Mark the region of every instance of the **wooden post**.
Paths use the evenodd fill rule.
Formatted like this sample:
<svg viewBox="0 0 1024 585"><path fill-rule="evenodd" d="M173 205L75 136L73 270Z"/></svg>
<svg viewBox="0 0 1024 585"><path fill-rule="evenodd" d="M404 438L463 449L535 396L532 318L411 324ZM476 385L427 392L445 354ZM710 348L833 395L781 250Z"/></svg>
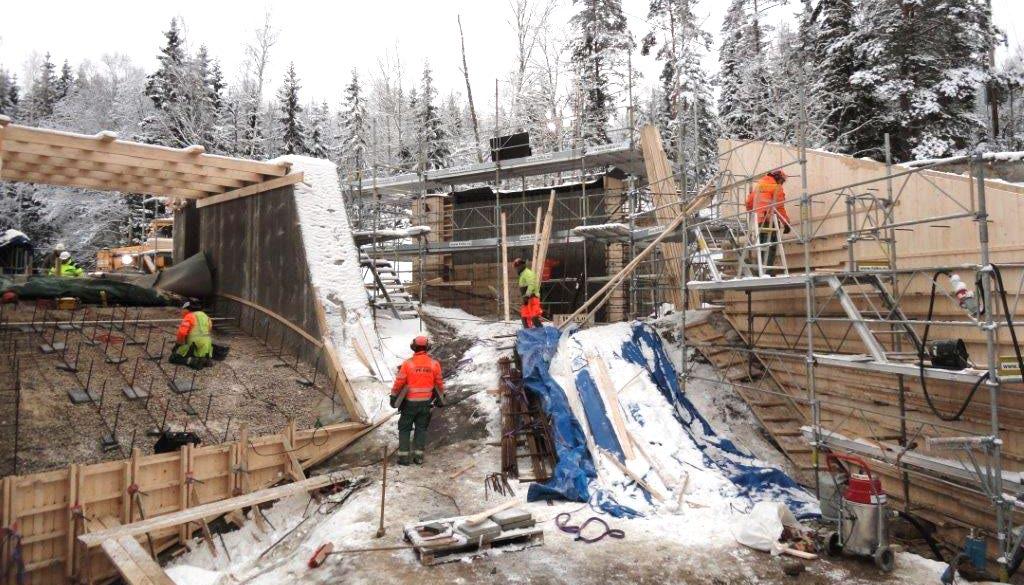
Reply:
<svg viewBox="0 0 1024 585"><path fill-rule="evenodd" d="M534 263L533 268L537 274L538 285L542 283L543 277L544 264L547 258L548 249L554 220L555 191L553 188L550 194L547 212L544 219L544 226L541 235L538 250L538 257L534 259Z"/></svg>
<svg viewBox="0 0 1024 585"><path fill-rule="evenodd" d="M507 223L506 212L501 212L501 252L502 264L501 268L502 272L504 310L504 319L506 322L510 321L510 305L508 263L507 236Z"/></svg>
<svg viewBox="0 0 1024 585"><path fill-rule="evenodd" d="M189 508L189 484L188 480L191 469L191 444L184 444L179 451L180 462L179 507L179 511L183 511ZM184 523L179 526L179 532L178 537L180 542L186 541L190 534L188 523Z"/></svg>
<svg viewBox="0 0 1024 585"><path fill-rule="evenodd" d="M77 534L75 534L77 524L76 511L78 496L78 478L79 464L70 464L68 474L68 507L67 534L65 563L65 575L69 582L74 573L76 564L77 552L77 543L76 545Z"/></svg>
<svg viewBox="0 0 1024 585"><path fill-rule="evenodd" d="M543 208L538 206L535 223L534 239L531 256L529 260L533 264L537 258L542 228L543 214Z"/></svg>

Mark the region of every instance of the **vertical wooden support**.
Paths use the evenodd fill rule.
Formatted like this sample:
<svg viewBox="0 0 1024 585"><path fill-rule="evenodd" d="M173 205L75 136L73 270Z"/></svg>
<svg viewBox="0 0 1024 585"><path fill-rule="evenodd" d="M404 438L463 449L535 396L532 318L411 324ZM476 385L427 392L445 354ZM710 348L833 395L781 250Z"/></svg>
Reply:
<svg viewBox="0 0 1024 585"><path fill-rule="evenodd" d="M550 194L547 211L544 220L537 254L532 267L536 273L538 285L543 282L544 265L546 261L551 233L553 228L554 216L555 191L553 188Z"/></svg>
<svg viewBox="0 0 1024 585"><path fill-rule="evenodd" d="M250 438L249 437L249 428L248 423L244 423L241 427L237 446L238 454L238 466L237 489L238 495L248 493L250 487L249 476L249 463L248 458Z"/></svg>
<svg viewBox="0 0 1024 585"><path fill-rule="evenodd" d="M67 524L65 567L65 577L69 579L73 576L77 565L78 548L76 544L77 540L76 530L78 521L76 516L78 507L79 479L79 464L70 464L68 471L68 493Z"/></svg>
<svg viewBox="0 0 1024 585"><path fill-rule="evenodd" d="M507 238L507 221L506 212L501 212L501 252L502 264L501 268L502 272L504 311L504 319L507 323L510 319L509 271L508 261Z"/></svg>
<svg viewBox="0 0 1024 585"><path fill-rule="evenodd" d="M140 481L140 471L139 473L141 453L140 449L136 447L132 451L129 468L129 475L126 484L126 497L128 509L128 522L132 522L143 519L136 516L133 504L134 496L128 490Z"/></svg>
<svg viewBox="0 0 1024 585"><path fill-rule="evenodd" d="M538 206L536 217L534 235L534 241L531 255L529 259L531 263L535 263L538 253L541 233L542 229L543 211L542 207Z"/></svg>
<svg viewBox="0 0 1024 585"><path fill-rule="evenodd" d="M179 452L180 462L179 495L179 510L186 510L189 506L189 484L188 480L191 469L191 444L184 444ZM184 523L179 528L179 541L184 542L189 538L190 531L188 523Z"/></svg>
<svg viewBox="0 0 1024 585"><path fill-rule="evenodd" d="M304 472L295 452L295 422L293 418L289 417L287 425L282 433L283 441L283 450L288 463L288 473L294 481L301 481L306 479Z"/></svg>

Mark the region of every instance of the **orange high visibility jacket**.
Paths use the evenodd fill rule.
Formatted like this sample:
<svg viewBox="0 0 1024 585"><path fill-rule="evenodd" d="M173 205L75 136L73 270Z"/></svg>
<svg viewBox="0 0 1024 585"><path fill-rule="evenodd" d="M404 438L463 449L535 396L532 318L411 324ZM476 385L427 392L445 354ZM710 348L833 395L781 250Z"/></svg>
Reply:
<svg viewBox="0 0 1024 585"><path fill-rule="evenodd" d="M400 367L391 391L391 395L397 395L408 385L407 401L424 401L432 399L435 387L439 395L443 396L444 388L440 363L432 358L425 351L415 352L413 357L406 360Z"/></svg>
<svg viewBox="0 0 1024 585"><path fill-rule="evenodd" d="M746 210L751 211L756 211L758 224L764 224L770 220L769 212L775 211L784 224L790 224L790 220L785 208L785 193L782 185L777 182L773 177L766 175L760 179L748 195L746 201Z"/></svg>
<svg viewBox="0 0 1024 585"><path fill-rule="evenodd" d="M189 334L193 328L197 327L197 319L194 312L188 312L183 318L176 333L176 342L179 344L184 344L187 340ZM209 328L212 329L212 321Z"/></svg>

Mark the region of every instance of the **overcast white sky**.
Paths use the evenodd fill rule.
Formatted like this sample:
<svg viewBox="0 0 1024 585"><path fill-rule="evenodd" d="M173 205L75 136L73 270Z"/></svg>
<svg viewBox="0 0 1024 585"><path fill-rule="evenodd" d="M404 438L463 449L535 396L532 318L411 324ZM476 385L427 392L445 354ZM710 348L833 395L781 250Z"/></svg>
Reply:
<svg viewBox="0 0 1024 585"><path fill-rule="evenodd" d="M424 60L429 58L442 93L454 90L463 94L456 15L461 15L466 38L469 67L478 104L493 100L494 78L503 78L513 65L514 39L507 21L510 14L508 0L391 0L330 2L322 0L255 1L235 0L177 0L173 2L141 2L137 0L47 0L32 2L7 2L0 23L0 65L21 74L23 65L33 52L50 52L58 63L68 58L74 65L85 58L96 61L105 53L125 52L149 71L156 67L156 56L171 18L179 15L186 23L188 40L193 48L205 42L212 55L220 59L227 76L234 80L243 57L243 47L263 20L264 7L271 12L275 26L280 29L280 40L273 53L271 88L275 90L288 61L295 61L302 82L304 100L327 100L333 107L337 102L354 66L365 74L376 68L378 58L388 52L399 53L411 78L418 78ZM1020 41L1019 30L1024 24L1024 0L992 0L997 24L1008 33L1011 47ZM645 20L648 0L623 0L634 37L639 39L650 29ZM704 28L717 36L728 0L702 0L698 10L707 15ZM658 70L651 58L636 58L634 64L646 77L644 84L653 82ZM773 18L792 21L800 2L789 0L789 5L777 10ZM571 0L563 0L555 21L562 27L572 11ZM708 59L709 69L715 66L714 55Z"/></svg>

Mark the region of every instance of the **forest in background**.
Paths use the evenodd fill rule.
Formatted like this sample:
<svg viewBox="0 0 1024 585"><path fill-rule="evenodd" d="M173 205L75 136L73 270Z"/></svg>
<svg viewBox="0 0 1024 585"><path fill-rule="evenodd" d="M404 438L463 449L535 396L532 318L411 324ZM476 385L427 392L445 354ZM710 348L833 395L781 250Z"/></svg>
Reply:
<svg viewBox="0 0 1024 585"><path fill-rule="evenodd" d="M650 0L644 26L630 26L619 0L571 0L572 15L567 22L555 20L560 0L511 0L503 7L517 43L500 96L473 96L465 44L460 68L467 82L460 87L437 87L429 57L384 53L370 71L351 70L345 92L330 102L305 99L302 78L338 73L307 70L274 48L282 33L269 15L246 43L244 67L230 78L200 39L186 38L184 23L172 19L164 32L156 70L144 70L129 55L111 54L96 62L72 62L44 52L18 72L0 69L0 113L21 124L85 133L112 130L124 139L177 147L199 144L208 152L257 159L295 153L330 159L338 165L341 181L477 162L489 157L489 137L528 130L535 152L628 140L631 130L649 122L658 125L688 186L699 184L715 171L717 137L794 142L802 119L809 147L881 159L884 134L890 134L895 161L942 157L979 150L1024 150L1024 51L1014 46L1000 63L994 57L996 45L1005 41L983 0L730 0L721 31L702 30L698 14L704 0ZM99 193L81 189L0 182L0 229L21 229L43 250L61 241L87 266L99 248L141 241L147 220L163 210L164 202L136 194ZM764 14L786 3L797 14L793 22L773 26ZM633 60L654 59L660 72L656 79L642 79ZM268 72L271 62L290 63L283 80L272 87ZM703 66L707 54L716 54L720 69L713 74Z"/></svg>

